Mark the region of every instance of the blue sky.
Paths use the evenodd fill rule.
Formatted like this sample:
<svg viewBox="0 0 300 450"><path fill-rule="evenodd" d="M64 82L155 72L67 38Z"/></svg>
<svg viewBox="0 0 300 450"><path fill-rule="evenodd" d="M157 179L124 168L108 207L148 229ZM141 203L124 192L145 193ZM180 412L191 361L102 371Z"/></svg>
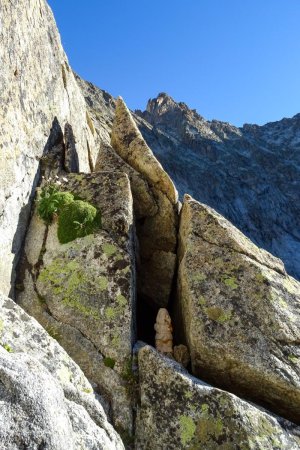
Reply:
<svg viewBox="0 0 300 450"><path fill-rule="evenodd" d="M168 92L176 101L183 101L206 118L224 120L240 126L244 123L262 123L292 116L300 111L300 0L88 0L84 2L75 0L49 0L59 27L63 44L73 69L83 77L116 96L121 94L131 109L144 109L148 99L154 97L160 92Z"/></svg>

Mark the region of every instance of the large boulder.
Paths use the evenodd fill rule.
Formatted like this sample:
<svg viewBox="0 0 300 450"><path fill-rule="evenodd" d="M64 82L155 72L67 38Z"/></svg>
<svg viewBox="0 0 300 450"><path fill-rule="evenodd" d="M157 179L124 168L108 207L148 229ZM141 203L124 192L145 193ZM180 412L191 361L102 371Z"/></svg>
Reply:
<svg viewBox="0 0 300 450"><path fill-rule="evenodd" d="M14 271L25 232L30 211L30 204L38 181L40 157L59 142L66 146L67 153L70 132L74 134L74 139L77 163L81 171L90 171L89 159L95 161L96 153L93 135L88 125L85 102L71 70L66 56L62 48L58 31L51 11L45 0L15 0L11 1L3 0L0 5L0 41L6 43L0 47L1 68L0 73L0 120L1 124L0 137L1 160L0 167L0 291L8 293L14 280Z"/></svg>
<svg viewBox="0 0 300 450"><path fill-rule="evenodd" d="M128 109L123 100L119 98L116 105L116 111L111 134L111 145L127 167L129 166L135 171L131 176L131 181L134 203L138 205L136 214L138 219L136 225L139 248L138 283L138 293L142 303L147 302L156 308L167 305L171 294L176 263L177 232L178 224L178 194L171 179L154 156L141 135ZM149 202L149 194L154 204L154 209ZM145 181L143 186L141 183L141 179ZM139 177L133 176L137 172Z"/></svg>
<svg viewBox="0 0 300 450"><path fill-rule="evenodd" d="M159 450L163 449L174 450L184 449L227 450L241 449L270 450L276 449L289 450L296 450L300 448L300 428L292 423L273 415L268 412L229 393L210 386L191 376L180 365L160 354L149 346L143 346L138 353L138 362L141 398L137 417L136 432L136 450Z"/></svg>
<svg viewBox="0 0 300 450"><path fill-rule="evenodd" d="M0 400L1 404L0 419L0 448L4 450L16 450L22 448L29 448L33 450L39 450L43 448L50 448L56 450L68 449L73 450L124 449L120 438L108 422L104 411L95 394L91 385L79 368L62 348L47 333L39 324L11 300L0 294Z"/></svg>
<svg viewBox="0 0 300 450"><path fill-rule="evenodd" d="M135 307L135 275L132 204L132 200L128 178L124 173L71 174L58 179L61 191L68 191L95 206L101 213L102 227L93 234L74 240L66 244L60 244L57 235L57 223L46 226L34 211L25 241L24 252L19 267L18 292L17 301L46 328L49 333L54 336L80 366L84 372L97 386L98 390L106 400L114 425L122 432L132 433L132 399L126 376L131 364L132 347L135 337L134 311Z"/></svg>
<svg viewBox="0 0 300 450"><path fill-rule="evenodd" d="M272 410L296 422L300 422L300 288L299 283L287 275L281 262L270 254L258 248L230 223L210 208L186 196L184 200L181 216L179 238L179 263L178 288L179 316L176 320L176 326L185 337L191 353L192 369L194 374L217 385L266 405Z"/></svg>

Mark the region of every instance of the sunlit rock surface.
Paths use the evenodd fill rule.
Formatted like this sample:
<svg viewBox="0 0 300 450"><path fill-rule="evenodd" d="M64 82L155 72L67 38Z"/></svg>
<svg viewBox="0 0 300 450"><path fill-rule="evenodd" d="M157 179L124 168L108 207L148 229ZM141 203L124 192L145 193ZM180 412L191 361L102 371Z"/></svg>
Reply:
<svg viewBox="0 0 300 450"><path fill-rule="evenodd" d="M71 128L75 138L79 169L83 171L90 171L89 159L96 158L93 136L87 122L85 101L68 63L68 60L62 48L58 31L51 11L45 0L23 0L13 1L3 0L0 5L0 41L6 44L0 46L0 58L1 62L0 75L0 149L1 153L0 174L0 289L7 294L11 289L10 281L14 281L14 271L23 238L25 233L30 210L30 204L38 178L39 159L47 150L63 140L66 123Z"/></svg>
<svg viewBox="0 0 300 450"><path fill-rule="evenodd" d="M183 325L183 331L191 353L192 369L195 375L211 381L215 384L269 405L272 410L294 421L300 422L300 353L299 349L300 335L300 284L286 274L281 261L257 247L229 222L210 208L186 196L181 213L179 244L178 298L180 313L179 327Z"/></svg>
<svg viewBox="0 0 300 450"><path fill-rule="evenodd" d="M138 357L141 398L138 414L136 431L137 435L136 448L140 450L152 449L157 450L198 449L215 450L244 449L271 450L276 449L295 450L300 448L300 428L289 422L273 415L268 412L229 393L212 387L189 375L180 365L156 352L152 347L147 346L138 351Z"/></svg>
<svg viewBox="0 0 300 450"><path fill-rule="evenodd" d="M70 449L74 450L123 449L123 445L119 437L108 422L102 407L94 393L93 388L79 368L70 357L46 331L33 319L11 300L0 294L0 399L1 403L0 420L0 448L4 450L16 450L22 448L30 448L38 450L42 448L49 448L57 450Z"/></svg>

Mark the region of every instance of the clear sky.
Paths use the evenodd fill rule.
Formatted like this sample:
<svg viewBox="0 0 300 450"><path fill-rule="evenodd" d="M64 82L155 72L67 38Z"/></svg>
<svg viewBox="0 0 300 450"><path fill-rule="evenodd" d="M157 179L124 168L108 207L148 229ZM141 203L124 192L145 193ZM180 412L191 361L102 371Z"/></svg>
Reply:
<svg viewBox="0 0 300 450"><path fill-rule="evenodd" d="M63 44L73 68L78 74L115 96L121 95L131 109L145 109L147 100L165 91L178 101L183 101L206 118L224 120L240 126L244 123L262 123L292 116L300 111L300 0L78 0L49 0L58 24Z"/></svg>

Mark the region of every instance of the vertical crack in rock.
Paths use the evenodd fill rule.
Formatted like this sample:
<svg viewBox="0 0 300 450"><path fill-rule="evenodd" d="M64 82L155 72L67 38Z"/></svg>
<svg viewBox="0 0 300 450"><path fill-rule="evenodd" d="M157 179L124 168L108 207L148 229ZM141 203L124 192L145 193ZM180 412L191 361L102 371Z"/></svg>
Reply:
<svg viewBox="0 0 300 450"><path fill-rule="evenodd" d="M178 226L178 195L171 179L163 169L142 137L130 113L123 100L119 98L116 105L116 110L111 135L111 145L118 155L118 165L124 170L129 172L134 200L136 220L136 229L138 245L137 252L137 294L138 298L137 311L138 337L154 346L154 326L157 313L160 307L166 307L170 302L176 267L177 232ZM149 208L148 198L151 199L153 207ZM101 163L106 164L103 160L100 155Z"/></svg>

